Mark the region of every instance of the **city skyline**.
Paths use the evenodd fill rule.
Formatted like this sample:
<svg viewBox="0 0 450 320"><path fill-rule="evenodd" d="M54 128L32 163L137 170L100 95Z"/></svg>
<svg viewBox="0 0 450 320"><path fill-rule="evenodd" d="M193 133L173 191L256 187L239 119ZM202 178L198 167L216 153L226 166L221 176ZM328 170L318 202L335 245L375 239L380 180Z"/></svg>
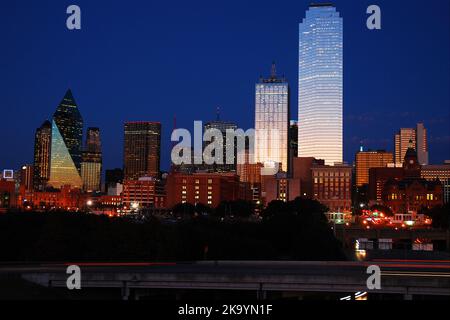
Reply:
<svg viewBox="0 0 450 320"><path fill-rule="evenodd" d="M56 85L50 88L52 81L43 82L44 86L33 99L40 107L30 113L30 117L23 117L25 129L30 125L30 130L17 131L13 142L6 139L6 147L12 151L1 158L3 168L17 168L26 163L32 163L33 132L53 109L62 89L73 88L81 111L89 121L85 125L94 125L101 127L104 146L104 168L122 167L122 149L117 142L123 140L120 127L127 121L138 120L161 121L163 126L161 167L166 170L169 166L170 134L175 114L180 127L190 127L193 120L206 120L212 118L216 105L222 105L223 120L237 122L240 127L247 128L252 127L253 101L251 86L260 74L264 74L270 61L275 60L290 82L296 83L295 68L295 48L298 44L298 24L303 18L310 2L302 2L296 6L297 10L276 33L269 41L275 45L282 45L284 53L289 49L289 54L285 57L275 50L254 59L250 67L241 66L234 70L249 84L232 90L221 90L222 78L214 78L213 93L223 93L212 99L210 95L205 93L205 99L198 99L201 95L186 94L185 88L180 88L180 94L190 106L195 101L195 108L174 107L172 98L168 100L168 106L145 99L151 90L142 91L144 83L137 84L144 95L136 95L144 101L139 103L129 94L135 90L93 91L81 84L88 78L77 73L68 74ZM394 150L392 135L402 127L411 127L423 121L428 130L429 139L430 163L440 163L449 158L448 112L445 108L448 103L448 93L443 90L448 83L448 76L436 71L433 61L429 63L429 70L424 70L418 65L416 72L434 73L429 85L417 86L422 83L413 77L404 77L404 83L395 94L386 84L379 84L377 92L366 103L374 108L355 108L355 96L360 95L361 85L352 86L344 85L345 98L344 109L344 160L351 163L361 141L366 148ZM397 58L403 49L394 45L393 55L389 58L373 45L394 44L383 35L386 29L397 35L402 29L392 23L406 18L398 6L384 2L379 3L383 10L383 29L376 33L366 29L364 24L356 21L365 21L364 4L356 4L352 7L340 1L334 1L335 6L345 19L344 30L357 27L356 31L345 31L346 56L351 58L360 51L359 45L369 45L365 58L375 65L384 65L392 59L400 63L396 66L404 69L406 65ZM370 88L375 82L370 80L374 72L376 81L386 78L370 68L367 72L367 77L355 76L357 66L364 65L362 60L352 59L352 63L347 63L345 77L352 76L343 82L355 84L355 80L369 82L363 86ZM22 101L12 90L1 95L8 105L18 105L18 108L4 108L5 118L17 118ZM67 34L64 29L62 34L58 33L57 41L74 41L79 44L90 38L83 29L79 35ZM421 27L427 20L430 24L428 28L436 29L436 24L442 23L448 17L439 10L432 22L424 12L424 20L419 23ZM291 104L291 120L296 118L296 88L292 85ZM55 75L67 70L63 65L56 63L51 73ZM74 65L89 61L84 54L80 60L68 53ZM205 60L198 73L200 77L206 75L204 68L212 61ZM7 122L1 131L10 138L11 127ZM20 47L21 43L13 43L8 49L8 54ZM414 58L426 57L422 51L410 52ZM421 108L424 98L429 96L431 105ZM101 88L111 82L96 74L96 80L104 79ZM411 38L418 36L419 25L413 28ZM412 6L411 10L433 10L419 6ZM410 83L420 90L404 90ZM436 44L427 40L423 45L429 48ZM449 50L445 45L438 55L444 55ZM148 68L155 65L149 59L144 66ZM404 43L408 49L415 48L412 42ZM153 97L160 101L160 94L152 92ZM441 59L440 69L445 64L449 60ZM6 75L12 75L11 70L6 68ZM438 28L445 36L445 28ZM230 99L237 101L237 105L230 103ZM243 110L238 117L236 110ZM85 6L87 12L93 7ZM149 30L143 28L141 35ZM21 145L21 150L16 149L16 145ZM12 77L12 85L17 80ZM112 108L118 112L108 112ZM377 130L367 130L368 126ZM121 109L118 104L127 106ZM118 101L112 102L111 96ZM115 76L116 81L122 82ZM358 98L360 102L366 100Z"/></svg>

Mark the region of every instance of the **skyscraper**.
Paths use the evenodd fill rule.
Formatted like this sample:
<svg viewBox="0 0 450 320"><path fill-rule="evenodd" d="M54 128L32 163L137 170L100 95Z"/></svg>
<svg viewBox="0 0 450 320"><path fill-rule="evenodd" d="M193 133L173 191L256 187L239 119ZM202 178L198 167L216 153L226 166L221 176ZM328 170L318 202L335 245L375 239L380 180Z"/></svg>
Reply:
<svg viewBox="0 0 450 320"><path fill-rule="evenodd" d="M33 190L34 184L33 180L34 176L34 170L33 165L23 165L21 170L20 181L20 187L21 191L31 192Z"/></svg>
<svg viewBox="0 0 450 320"><path fill-rule="evenodd" d="M398 164L404 163L403 162L406 152L408 148L411 147L417 151L418 158L419 164L424 165L428 165L428 150L427 135L427 131L423 124L424 123L418 123L415 128L401 128L395 136L394 142L395 146L395 162Z"/></svg>
<svg viewBox="0 0 450 320"><path fill-rule="evenodd" d="M256 85L255 114L255 162L260 163L275 162L281 165L281 171L288 171L288 163L289 141L288 137L289 127L289 85L285 79L277 77L276 73L275 64L273 64L271 76L266 79L262 78Z"/></svg>
<svg viewBox="0 0 450 320"><path fill-rule="evenodd" d="M290 121L289 132L289 167L291 171L293 167L293 158L299 157L298 156L298 123L295 119Z"/></svg>
<svg viewBox="0 0 450 320"><path fill-rule="evenodd" d="M34 175L33 179L34 183L34 190L43 190L47 184L50 177L51 138L51 123L47 120L37 129L35 134L34 153L34 162L33 166L34 170Z"/></svg>
<svg viewBox="0 0 450 320"><path fill-rule="evenodd" d="M82 188L81 169L81 152L83 129L83 121L71 91L68 90L53 116L52 127L50 178L49 185L56 188L61 188L62 186L69 185L75 188Z"/></svg>
<svg viewBox="0 0 450 320"><path fill-rule="evenodd" d="M312 4L306 12L306 16L299 26L299 109L298 149L299 157L314 157L318 159L324 159L327 165L332 165L337 162L343 162L343 20L332 4Z"/></svg>
<svg viewBox="0 0 450 320"><path fill-rule="evenodd" d="M416 147L418 158L419 164L424 165L429 165L428 152L427 131L423 123L418 123L416 127Z"/></svg>
<svg viewBox="0 0 450 320"><path fill-rule="evenodd" d="M124 128L124 180L137 180L142 177L146 176L151 177L158 177L160 169L160 156L161 134L161 124L158 122L126 122Z"/></svg>
<svg viewBox="0 0 450 320"><path fill-rule="evenodd" d="M81 176L83 181L83 190L91 192L96 191L100 191L101 187L102 156L101 147L100 132L99 128L88 128L87 132L85 148L82 154L81 172Z"/></svg>
<svg viewBox="0 0 450 320"><path fill-rule="evenodd" d="M236 171L237 157L236 155L237 151L237 144L235 138L231 139L227 139L227 130L231 130L235 131L237 129L237 125L234 123L220 120L219 112L218 110L216 120L205 123L204 128L205 132L210 129L215 129L219 130L222 134L223 144L223 163L219 164L216 163L211 165L204 165L205 168L215 172L221 172ZM227 152L226 154L227 146L229 149L233 148L233 163L227 163ZM205 143L205 147L213 142L213 141Z"/></svg>

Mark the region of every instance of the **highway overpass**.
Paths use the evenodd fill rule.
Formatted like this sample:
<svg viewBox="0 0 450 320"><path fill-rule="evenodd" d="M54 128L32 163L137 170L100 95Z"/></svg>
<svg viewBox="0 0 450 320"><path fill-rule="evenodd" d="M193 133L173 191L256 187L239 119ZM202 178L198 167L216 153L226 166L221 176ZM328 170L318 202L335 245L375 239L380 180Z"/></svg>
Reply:
<svg viewBox="0 0 450 320"><path fill-rule="evenodd" d="M186 263L74 263L23 265L0 265L0 275L11 274L19 275L26 280L42 286L56 288L66 288L67 275L66 270L67 266L73 264L80 266L82 274L81 279L82 289L103 288L120 291L123 299L138 299L145 296L148 290L161 289L186 290L228 290L254 292L254 298L266 299L268 294L274 292L299 296L303 293L340 293L344 294L368 291L366 284L368 276L366 272L368 266L374 264L382 268L381 289L368 292L386 295L396 294L411 300L415 295L426 296L446 296L450 298L450 261L389 261L381 260L370 262L290 262L286 261L274 262L217 261Z"/></svg>

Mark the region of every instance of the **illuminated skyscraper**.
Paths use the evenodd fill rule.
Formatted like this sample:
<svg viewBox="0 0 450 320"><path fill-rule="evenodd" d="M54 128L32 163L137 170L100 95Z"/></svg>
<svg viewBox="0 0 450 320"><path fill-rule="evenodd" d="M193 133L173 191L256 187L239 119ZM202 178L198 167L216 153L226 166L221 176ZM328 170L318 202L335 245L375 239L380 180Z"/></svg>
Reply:
<svg viewBox="0 0 450 320"><path fill-rule="evenodd" d="M52 126L50 178L49 185L56 188L61 188L62 186L69 185L75 188L82 188L81 169L81 151L83 128L83 121L71 91L68 90L53 116Z"/></svg>
<svg viewBox="0 0 450 320"><path fill-rule="evenodd" d="M401 128L395 136L394 145L395 143L395 162L398 164L404 163L403 162L406 152L409 147L411 147L417 151L418 158L419 164L424 165L428 165L428 150L427 135L427 131L423 124L424 123L418 123L416 128Z"/></svg>
<svg viewBox="0 0 450 320"><path fill-rule="evenodd" d="M87 132L86 143L85 148L82 154L81 172L81 176L83 181L83 189L89 192L100 191L101 187L102 156L101 147L100 132L99 128L88 128Z"/></svg>
<svg viewBox="0 0 450 320"><path fill-rule="evenodd" d="M34 152L34 175L33 179L34 183L34 190L43 190L47 184L50 177L51 136L51 124L47 119L40 128L36 129L35 137Z"/></svg>
<svg viewBox="0 0 450 320"><path fill-rule="evenodd" d="M275 66L273 64L271 77L267 79L261 78L260 82L256 84L255 117L255 162L260 163L275 162L280 164L282 171L288 171L288 161L289 143L288 139L289 125L289 87L287 81L283 78L277 77Z"/></svg>
<svg viewBox="0 0 450 320"><path fill-rule="evenodd" d="M306 16L299 26L299 104L298 152L299 157L314 157L318 159L324 159L327 165L332 165L337 162L343 162L343 20L332 4L312 4L306 12Z"/></svg>
<svg viewBox="0 0 450 320"><path fill-rule="evenodd" d="M428 153L427 130L426 128L425 128L423 123L418 123L416 127L416 147L418 158L419 164L423 165L427 165L429 164Z"/></svg>
<svg viewBox="0 0 450 320"><path fill-rule="evenodd" d="M23 191L31 192L32 191L34 186L33 184L34 174L33 175L34 171L33 165L24 165L21 170L20 181L20 190Z"/></svg>
<svg viewBox="0 0 450 320"><path fill-rule="evenodd" d="M142 177L158 177L160 169L160 156L161 134L161 124L158 122L126 122L124 128L124 180L137 180Z"/></svg>

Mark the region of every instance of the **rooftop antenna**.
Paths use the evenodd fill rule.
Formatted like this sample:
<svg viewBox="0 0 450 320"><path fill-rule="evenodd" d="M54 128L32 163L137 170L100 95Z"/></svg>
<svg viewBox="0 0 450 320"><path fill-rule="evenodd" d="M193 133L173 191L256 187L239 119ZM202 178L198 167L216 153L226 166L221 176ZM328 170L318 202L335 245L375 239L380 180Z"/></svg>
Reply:
<svg viewBox="0 0 450 320"><path fill-rule="evenodd" d="M220 121L220 106L217 106L216 111L216 121Z"/></svg>
<svg viewBox="0 0 450 320"><path fill-rule="evenodd" d="M274 60L272 63L271 74L271 78L274 79L276 78L276 65Z"/></svg>

